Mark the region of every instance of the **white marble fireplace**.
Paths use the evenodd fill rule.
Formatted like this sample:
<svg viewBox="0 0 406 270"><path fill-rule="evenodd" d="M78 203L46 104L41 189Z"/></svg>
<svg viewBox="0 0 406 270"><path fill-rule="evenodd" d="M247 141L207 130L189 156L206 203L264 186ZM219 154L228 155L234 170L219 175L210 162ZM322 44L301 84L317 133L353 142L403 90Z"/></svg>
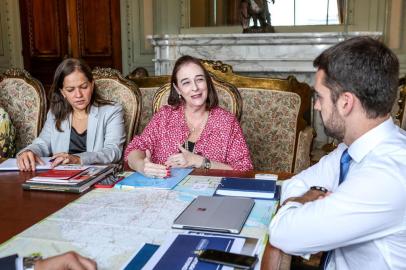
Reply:
<svg viewBox="0 0 406 270"><path fill-rule="evenodd" d="M155 51L155 75L170 75L176 59L183 55L191 55L203 59L218 60L231 65L236 73L255 76L256 75L278 77L286 77L293 74L300 81L313 85L313 77L315 70L312 64L314 58L327 48L341 41L355 36L366 35L378 38L382 36L382 32L335 32L333 33L280 33L258 34L216 34L194 35L161 35L149 36ZM319 146L329 141L324 132L318 114L314 114L313 125L318 135L315 139L315 145Z"/></svg>

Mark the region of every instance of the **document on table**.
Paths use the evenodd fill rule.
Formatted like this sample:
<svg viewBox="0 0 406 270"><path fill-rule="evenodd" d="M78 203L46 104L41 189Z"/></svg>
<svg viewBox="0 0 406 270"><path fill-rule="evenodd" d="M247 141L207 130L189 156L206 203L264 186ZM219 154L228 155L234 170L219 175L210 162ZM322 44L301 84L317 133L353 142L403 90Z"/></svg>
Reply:
<svg viewBox="0 0 406 270"><path fill-rule="evenodd" d="M18 171L19 169L17 165L17 159L15 158L9 158L1 163L0 166L0 171ZM51 169L51 163L50 161L51 157L41 157L45 164L43 165L37 164L36 167L37 170L44 170Z"/></svg>
<svg viewBox="0 0 406 270"><path fill-rule="evenodd" d="M126 178L115 185L115 188L120 189L128 190L138 188L145 188L168 189L172 189L181 181L194 170L190 168L171 168L171 177L161 179L159 178L153 178L147 177L138 172L136 172Z"/></svg>

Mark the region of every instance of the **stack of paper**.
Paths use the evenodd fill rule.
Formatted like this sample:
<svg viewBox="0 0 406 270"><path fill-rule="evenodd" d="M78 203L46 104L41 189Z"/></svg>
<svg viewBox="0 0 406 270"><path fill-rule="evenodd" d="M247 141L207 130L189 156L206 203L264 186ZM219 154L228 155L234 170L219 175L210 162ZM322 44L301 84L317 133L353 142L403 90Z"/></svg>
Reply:
<svg viewBox="0 0 406 270"><path fill-rule="evenodd" d="M0 166L0 171L18 171L19 169L17 165L17 159L15 158L9 158L1 163ZM51 169L51 166L50 157L41 157L45 164L43 165L37 164L36 167L37 170L42 170Z"/></svg>

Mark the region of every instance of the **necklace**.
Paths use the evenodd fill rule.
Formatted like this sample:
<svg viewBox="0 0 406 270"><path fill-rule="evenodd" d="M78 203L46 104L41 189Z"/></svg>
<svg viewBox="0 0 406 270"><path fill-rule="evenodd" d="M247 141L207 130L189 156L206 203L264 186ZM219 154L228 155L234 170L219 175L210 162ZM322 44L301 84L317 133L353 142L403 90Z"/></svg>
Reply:
<svg viewBox="0 0 406 270"><path fill-rule="evenodd" d="M197 125L192 125L192 124L188 119L186 116L186 112L185 114L185 118L188 128L190 132L190 134L192 134L202 129L205 125L208 119L209 114L207 113L206 112L202 119Z"/></svg>

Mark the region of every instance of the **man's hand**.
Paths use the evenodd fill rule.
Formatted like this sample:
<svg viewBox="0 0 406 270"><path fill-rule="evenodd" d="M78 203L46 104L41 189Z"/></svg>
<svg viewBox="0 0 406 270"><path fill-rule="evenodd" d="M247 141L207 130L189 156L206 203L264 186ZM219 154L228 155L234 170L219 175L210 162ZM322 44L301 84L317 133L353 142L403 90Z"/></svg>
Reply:
<svg viewBox="0 0 406 270"><path fill-rule="evenodd" d="M75 252L71 251L60 255L37 261L35 264L35 270L96 270L97 266L96 262L88 258L82 256Z"/></svg>
<svg viewBox="0 0 406 270"><path fill-rule="evenodd" d="M288 202L292 201L294 202L298 202L302 204L320 199L322 199L331 194L331 192L325 192L318 190L309 189L306 193L299 197L292 197L285 200L282 205L284 205Z"/></svg>

